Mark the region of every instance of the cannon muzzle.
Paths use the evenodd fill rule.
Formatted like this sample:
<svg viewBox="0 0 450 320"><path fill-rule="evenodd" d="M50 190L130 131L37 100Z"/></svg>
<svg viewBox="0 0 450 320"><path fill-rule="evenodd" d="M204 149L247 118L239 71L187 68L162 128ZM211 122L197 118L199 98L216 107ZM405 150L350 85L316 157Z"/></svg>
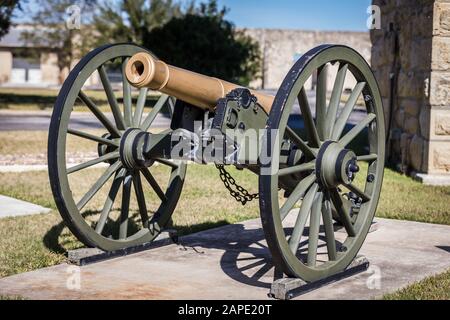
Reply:
<svg viewBox="0 0 450 320"><path fill-rule="evenodd" d="M138 88L147 87L175 97L198 107L205 109L212 109L216 107L217 101L231 91L241 86L232 83L179 68L169 65L162 61L155 58L149 54L144 52L140 52L131 57L126 66L126 76L129 82L134 86ZM267 113L270 111L274 98L273 96L252 90L250 90L252 94L256 96L258 102Z"/></svg>

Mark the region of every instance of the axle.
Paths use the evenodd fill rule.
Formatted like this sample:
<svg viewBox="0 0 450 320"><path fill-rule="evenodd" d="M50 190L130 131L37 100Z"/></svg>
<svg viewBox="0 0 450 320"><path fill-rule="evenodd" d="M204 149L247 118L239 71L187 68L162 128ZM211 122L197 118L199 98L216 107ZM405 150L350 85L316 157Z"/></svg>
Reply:
<svg viewBox="0 0 450 320"><path fill-rule="evenodd" d="M132 56L126 66L126 76L129 82L134 86L139 88L146 87L153 89L177 98L198 107L211 110L215 108L218 99L225 97L226 94L239 87L238 85L215 78L203 75L169 65L162 61L156 59L147 53L141 52ZM258 102L268 114L273 104L274 97L254 90L249 91L257 98Z"/></svg>

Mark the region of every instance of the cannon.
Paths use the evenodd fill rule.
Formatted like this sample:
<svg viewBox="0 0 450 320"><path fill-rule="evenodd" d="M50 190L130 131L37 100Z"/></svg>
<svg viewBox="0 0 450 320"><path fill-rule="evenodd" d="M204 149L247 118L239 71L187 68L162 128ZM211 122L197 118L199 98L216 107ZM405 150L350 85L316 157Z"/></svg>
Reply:
<svg viewBox="0 0 450 320"><path fill-rule="evenodd" d="M180 197L189 161L216 165L222 180L232 196L243 204L258 198L263 231L275 266L288 276L302 279L308 282L319 280L342 271L352 262L364 242L375 213L381 190L384 169L385 131L382 101L375 77L363 57L351 48L340 45L322 45L308 51L295 62L280 86L275 96L172 66L157 58L145 48L132 44L114 44L97 48L85 56L73 69L64 83L56 100L49 131L48 148L48 168L52 191L59 211L71 232L86 246L112 251L152 242L171 222L171 218ZM67 153L67 145L72 136L94 143L95 159L71 166ZM102 128L98 134L79 129L73 116L76 103L82 103L98 121ZM258 193L250 193L238 183L226 169L227 164L258 174ZM75 195L70 177L97 165L104 169L81 195ZM106 112L85 89L87 81L96 75L100 80L102 89L109 106ZM152 125L162 112L170 119L170 126L162 130L152 130ZM152 172L157 167L167 168L167 184L159 183ZM134 190L137 205L136 224L131 221L130 198ZM150 110L145 108L147 94L159 92L159 98ZM106 199L90 204L102 188L107 190ZM121 83L113 82L108 75L108 70L116 70ZM348 77L353 81L351 90L343 88ZM348 124L349 117L357 114L352 126ZM334 80L330 81L330 70L336 70ZM312 90L304 88L312 80ZM151 201L155 210L148 210Z"/></svg>

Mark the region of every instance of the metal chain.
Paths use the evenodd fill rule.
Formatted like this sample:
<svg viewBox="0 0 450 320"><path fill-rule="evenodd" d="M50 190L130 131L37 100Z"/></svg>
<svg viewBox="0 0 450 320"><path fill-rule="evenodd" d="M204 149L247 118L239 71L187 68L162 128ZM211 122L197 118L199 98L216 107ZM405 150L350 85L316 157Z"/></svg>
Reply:
<svg viewBox="0 0 450 320"><path fill-rule="evenodd" d="M236 201L240 202L244 205L249 202L260 197L258 193L251 194L243 187L237 184L235 180L225 168L224 165L220 165L216 164L216 167L219 171L220 178L226 187L229 191L231 196L235 198ZM234 191L232 185L236 189Z"/></svg>

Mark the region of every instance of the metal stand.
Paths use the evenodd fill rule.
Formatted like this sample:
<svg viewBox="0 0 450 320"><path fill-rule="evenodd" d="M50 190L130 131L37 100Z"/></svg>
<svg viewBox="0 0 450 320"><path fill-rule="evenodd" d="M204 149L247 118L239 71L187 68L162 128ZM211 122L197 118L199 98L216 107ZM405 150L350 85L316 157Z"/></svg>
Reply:
<svg viewBox="0 0 450 320"><path fill-rule="evenodd" d="M159 234L156 239L151 242L135 246L113 251L104 251L97 248L82 248L68 251L68 259L70 263L80 266L102 261L118 257L125 256L130 254L140 252L149 249L156 248L172 244L178 244L178 238L177 231L173 229L166 229Z"/></svg>
<svg viewBox="0 0 450 320"><path fill-rule="evenodd" d="M319 288L326 285L365 271L369 266L369 261L363 256L357 256L351 264L346 269L341 272L326 278L313 282L308 283L301 279L295 278L282 278L278 279L273 282L270 290L269 297L282 300L288 300L308 292Z"/></svg>

